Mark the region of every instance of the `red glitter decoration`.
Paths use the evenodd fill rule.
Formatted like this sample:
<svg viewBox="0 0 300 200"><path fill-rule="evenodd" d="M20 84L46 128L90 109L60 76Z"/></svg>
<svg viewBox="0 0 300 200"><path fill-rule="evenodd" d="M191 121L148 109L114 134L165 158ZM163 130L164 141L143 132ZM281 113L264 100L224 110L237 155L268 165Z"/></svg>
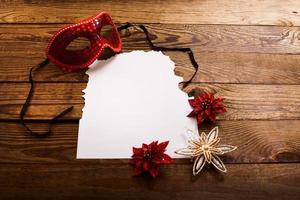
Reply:
<svg viewBox="0 0 300 200"><path fill-rule="evenodd" d="M143 172L149 172L152 177L154 178L158 175L159 169L159 165L163 163L170 163L173 161L171 157L165 153L167 145L168 145L169 141L166 141L158 144L158 141L154 141L148 145L143 143L141 148L139 148L133 147L133 152L132 159L128 162L131 164L135 166L135 168L133 174L134 176L139 175Z"/></svg>
<svg viewBox="0 0 300 200"><path fill-rule="evenodd" d="M64 70L69 71L77 71L86 68L96 60L103 52L105 48L109 48L116 53L120 52L122 46L120 37L118 31L109 14L105 12L101 12L101 13L94 17L89 18L77 24L71 25L63 28L54 35L51 40L46 50L46 55L49 60ZM80 37L87 38L90 42L89 46L80 50L68 50L67 48L71 42ZM111 26L111 33L108 37L104 37L100 34L102 27L107 25Z"/></svg>
<svg viewBox="0 0 300 200"><path fill-rule="evenodd" d="M193 98L195 99L189 99L189 103L193 108L193 112L189 113L188 117L195 117L197 120L198 125L201 125L205 119L209 119L210 121L215 122L217 114L226 112L226 111L225 107L221 104L224 98L220 97L218 98L214 98L213 94L209 93L203 93Z"/></svg>

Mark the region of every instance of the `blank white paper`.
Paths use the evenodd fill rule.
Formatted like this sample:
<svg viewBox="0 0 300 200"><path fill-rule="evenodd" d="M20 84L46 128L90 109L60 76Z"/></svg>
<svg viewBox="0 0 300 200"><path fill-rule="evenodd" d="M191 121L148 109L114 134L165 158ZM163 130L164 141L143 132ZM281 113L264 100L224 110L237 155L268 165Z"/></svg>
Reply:
<svg viewBox="0 0 300 200"><path fill-rule="evenodd" d="M77 158L83 159L88 158L108 159L112 158L130 158L132 154L132 146L139 147L144 143L149 143L157 140L161 142L168 140L170 142L167 148L167 153L172 157L179 157L173 151L186 146L186 140L183 136L187 129L197 130L196 119L186 117L191 110L188 100L188 95L179 89L178 84L183 79L174 74L175 63L171 61L169 57L164 55L160 52L154 52L134 51L132 52L119 54L105 61L95 61L86 72L89 76L88 84L84 92L85 105L83 109L82 117L79 124L79 130L77 152Z"/></svg>

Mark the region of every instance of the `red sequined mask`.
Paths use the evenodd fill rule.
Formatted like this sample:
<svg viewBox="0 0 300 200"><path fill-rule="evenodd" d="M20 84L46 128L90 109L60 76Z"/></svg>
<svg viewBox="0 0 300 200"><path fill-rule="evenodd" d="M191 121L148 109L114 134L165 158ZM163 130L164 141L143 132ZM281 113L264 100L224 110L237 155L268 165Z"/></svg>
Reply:
<svg viewBox="0 0 300 200"><path fill-rule="evenodd" d="M54 35L49 44L46 50L46 55L49 60L61 68L67 71L77 71L86 68L96 60L103 52L106 47L111 49L112 51L116 53L120 52L122 46L120 37L118 31L109 14L105 12L101 12L101 13L94 17L89 18L77 24L68 26L63 28ZM67 49L71 42L80 37L85 37L90 41L90 45L88 47L78 50L71 50ZM105 37L101 36L100 32L102 28L107 25L110 25L112 28L109 36Z"/></svg>

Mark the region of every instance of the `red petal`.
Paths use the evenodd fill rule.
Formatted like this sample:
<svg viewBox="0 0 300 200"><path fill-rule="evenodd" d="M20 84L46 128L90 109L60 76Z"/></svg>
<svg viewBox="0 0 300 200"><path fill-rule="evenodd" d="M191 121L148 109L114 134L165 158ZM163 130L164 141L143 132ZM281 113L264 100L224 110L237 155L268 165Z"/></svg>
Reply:
<svg viewBox="0 0 300 200"><path fill-rule="evenodd" d="M156 165L155 165L151 168L150 173L153 178L157 177L159 171L159 167Z"/></svg>
<svg viewBox="0 0 300 200"><path fill-rule="evenodd" d="M195 106L194 111L198 113L199 112L202 110L202 105L196 107Z"/></svg>
<svg viewBox="0 0 300 200"><path fill-rule="evenodd" d="M214 108L214 111L217 113L222 113L226 112L226 109L223 107L218 107Z"/></svg>
<svg viewBox="0 0 300 200"><path fill-rule="evenodd" d="M200 125L201 125L205 118L205 113L203 112L201 113L197 116L197 124Z"/></svg>
<svg viewBox="0 0 300 200"><path fill-rule="evenodd" d="M166 142L161 142L163 143L158 144L158 148L161 150L165 150L169 143L169 141L164 141Z"/></svg>
<svg viewBox="0 0 300 200"><path fill-rule="evenodd" d="M196 114L194 110L188 114L187 117L195 117Z"/></svg>
<svg viewBox="0 0 300 200"><path fill-rule="evenodd" d="M208 117L211 113L211 110L210 109L206 109L205 112L205 113Z"/></svg>
<svg viewBox="0 0 300 200"><path fill-rule="evenodd" d="M224 106L220 103L215 103L217 104L212 104L212 106L214 109L219 108L224 108Z"/></svg>
<svg viewBox="0 0 300 200"><path fill-rule="evenodd" d="M143 169L147 171L150 169L150 163L146 161L146 162L143 163Z"/></svg>
<svg viewBox="0 0 300 200"><path fill-rule="evenodd" d="M142 148L137 148L133 147L133 154L136 155L141 155L143 153Z"/></svg>
<svg viewBox="0 0 300 200"><path fill-rule="evenodd" d="M188 101L190 105L190 106L195 107L196 105L196 101L193 99L189 99Z"/></svg>
<svg viewBox="0 0 300 200"><path fill-rule="evenodd" d="M144 170L143 169L143 161L138 161L135 163L135 167L133 173L134 176L141 174Z"/></svg>
<svg viewBox="0 0 300 200"><path fill-rule="evenodd" d="M135 167L135 168L133 172L134 177L135 176L140 175L143 171L143 170L142 166L139 166Z"/></svg>
<svg viewBox="0 0 300 200"><path fill-rule="evenodd" d="M219 103L223 101L225 99L222 97L217 97L219 98L214 99L213 103Z"/></svg>
<svg viewBox="0 0 300 200"><path fill-rule="evenodd" d="M153 146L157 145L157 141L153 141L148 145L148 149L152 149L153 147Z"/></svg>
<svg viewBox="0 0 300 200"><path fill-rule="evenodd" d="M147 149L148 147L148 145L143 143L142 145L142 149Z"/></svg>
<svg viewBox="0 0 300 200"><path fill-rule="evenodd" d="M214 122L216 121L216 117L215 113L212 112L209 116L208 116L211 121Z"/></svg>
<svg viewBox="0 0 300 200"><path fill-rule="evenodd" d="M173 160L169 155L165 154L163 154L164 163L171 163Z"/></svg>
<svg viewBox="0 0 300 200"><path fill-rule="evenodd" d="M214 109L219 107L223 107L224 106L220 103L214 103L210 106L212 106L213 109L214 107Z"/></svg>
<svg viewBox="0 0 300 200"><path fill-rule="evenodd" d="M151 160L153 161L151 162L158 164L162 163L163 159L162 161L162 157L158 156L157 156Z"/></svg>
<svg viewBox="0 0 300 200"><path fill-rule="evenodd" d="M206 99L210 98L208 93L204 92L200 97L202 98L200 99Z"/></svg>

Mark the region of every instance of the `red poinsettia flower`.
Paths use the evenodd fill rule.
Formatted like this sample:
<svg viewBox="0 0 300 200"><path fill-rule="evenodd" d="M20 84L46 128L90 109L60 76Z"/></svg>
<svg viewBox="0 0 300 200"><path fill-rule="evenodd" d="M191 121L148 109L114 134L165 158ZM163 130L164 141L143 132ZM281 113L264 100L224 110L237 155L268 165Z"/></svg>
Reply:
<svg viewBox="0 0 300 200"><path fill-rule="evenodd" d="M189 104L193 107L193 111L187 116L190 117L195 117L197 120L198 125L201 125L202 123L205 119L209 119L210 121L215 122L217 114L226 112L226 110L222 104L223 99L222 97L216 98L214 98L213 94L209 93L203 93L193 98L195 99L189 99Z"/></svg>
<svg viewBox="0 0 300 200"><path fill-rule="evenodd" d="M133 152L132 159L128 162L131 164L135 165L135 167L133 175L138 175L142 173L143 172L149 172L154 179L158 174L159 169L159 165L162 163L170 163L172 162L172 158L168 155L165 153L167 145L168 145L169 141L166 141L158 144L158 141L154 141L148 145L143 143L141 148L139 148L133 147Z"/></svg>

